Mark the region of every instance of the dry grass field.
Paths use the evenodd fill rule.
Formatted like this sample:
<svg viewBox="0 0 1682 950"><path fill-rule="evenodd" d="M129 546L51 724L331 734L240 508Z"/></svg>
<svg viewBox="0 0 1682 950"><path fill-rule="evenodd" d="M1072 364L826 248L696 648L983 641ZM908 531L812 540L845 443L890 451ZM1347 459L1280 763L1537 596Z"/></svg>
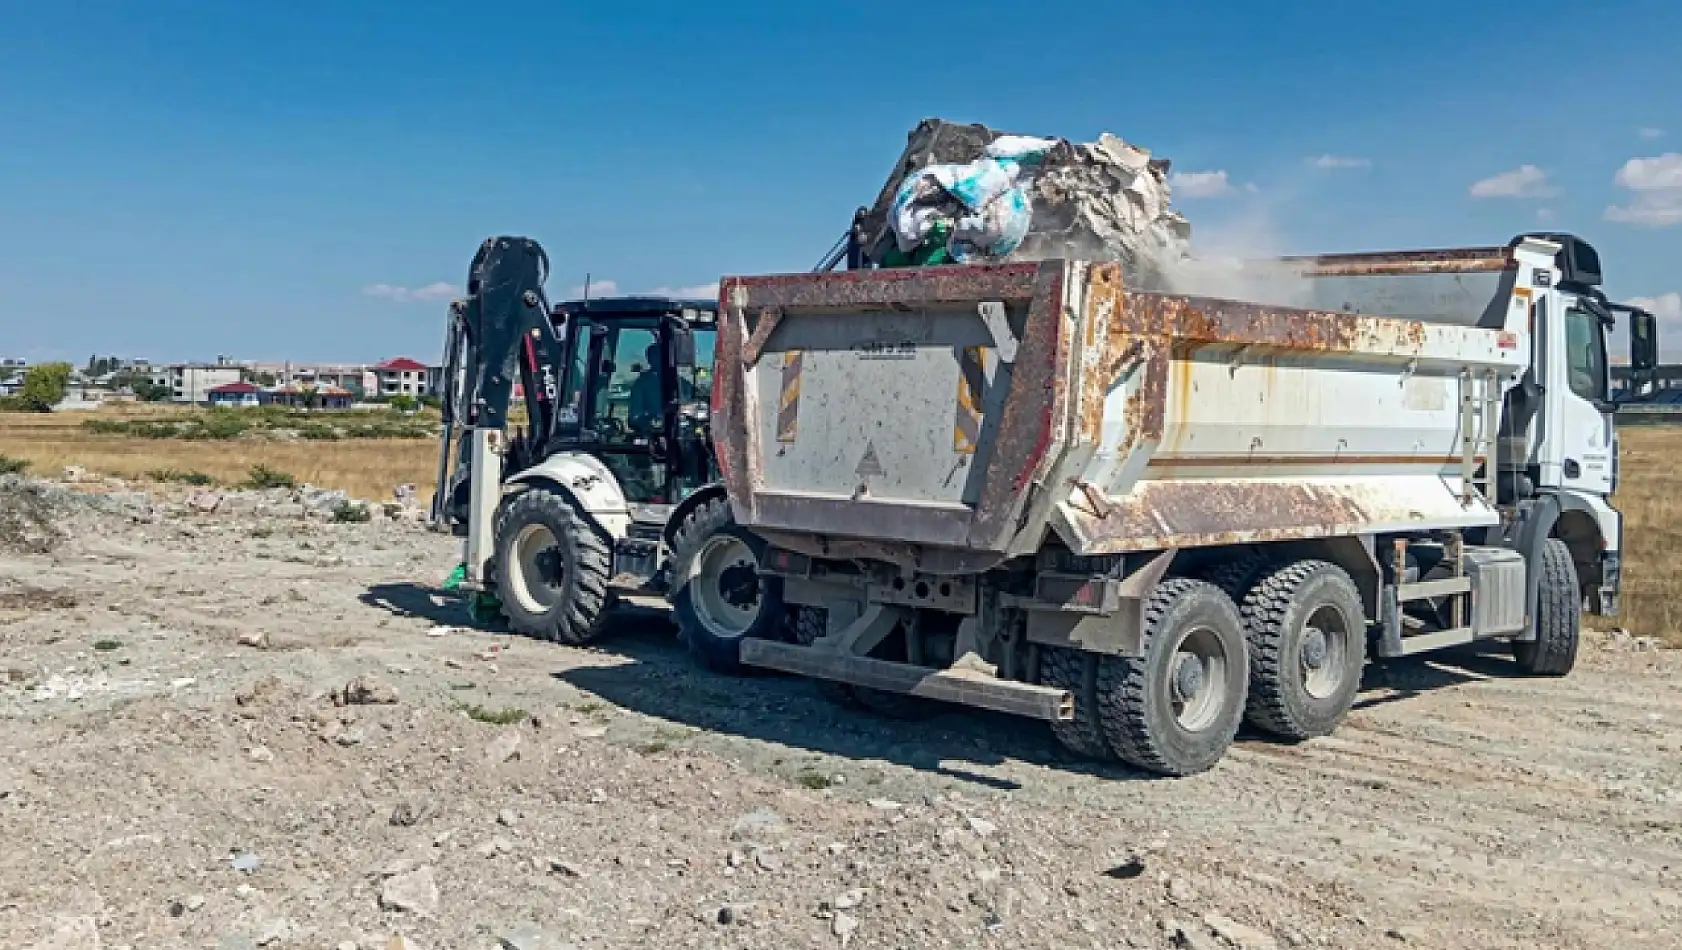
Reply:
<svg viewBox="0 0 1682 950"><path fill-rule="evenodd" d="M396 484L414 483L426 494L438 455L435 441L424 439L354 439L286 442L251 439L192 441L95 434L82 425L91 413L17 414L0 412L0 455L27 460L35 472L49 474L72 464L99 473L137 479L162 469L202 472L230 485L240 482L257 463L292 474L301 482L346 491L359 498L386 499ZM1682 647L1682 520L1682 428L1663 426L1630 426L1623 429L1623 481L1615 502L1626 515L1625 596L1622 615L1603 625L1622 626L1637 634L1659 636L1672 646ZM128 406L100 411L98 418L155 418L198 411L150 406Z"/></svg>
<svg viewBox="0 0 1682 950"><path fill-rule="evenodd" d="M230 485L244 481L254 464L289 473L301 483L345 491L358 498L389 500L395 485L412 482L428 496L437 458L438 444L432 439L362 439L278 441L256 438L195 441L98 434L85 429L87 419L168 419L193 414L195 410L148 406L105 409L95 413L0 413L0 455L27 461L35 474L53 475L67 466L80 466L92 472L139 480L159 471L198 472Z"/></svg>

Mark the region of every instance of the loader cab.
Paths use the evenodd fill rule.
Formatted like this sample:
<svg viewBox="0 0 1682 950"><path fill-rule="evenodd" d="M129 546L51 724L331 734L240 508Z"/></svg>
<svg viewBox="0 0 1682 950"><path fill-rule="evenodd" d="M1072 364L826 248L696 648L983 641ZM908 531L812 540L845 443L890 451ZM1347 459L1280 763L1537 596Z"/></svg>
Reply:
<svg viewBox="0 0 1682 950"><path fill-rule="evenodd" d="M667 507L716 477L707 431L716 330L716 302L655 297L631 297L562 302L553 309L552 319L565 344L557 413L557 450L585 452L602 460L619 481L628 501L635 506Z"/></svg>

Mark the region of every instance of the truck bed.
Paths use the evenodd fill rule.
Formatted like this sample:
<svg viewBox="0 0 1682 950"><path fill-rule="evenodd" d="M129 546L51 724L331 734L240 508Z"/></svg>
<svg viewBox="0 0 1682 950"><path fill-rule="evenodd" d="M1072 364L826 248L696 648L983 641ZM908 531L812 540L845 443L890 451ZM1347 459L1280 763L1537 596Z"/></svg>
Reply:
<svg viewBox="0 0 1682 950"><path fill-rule="evenodd" d="M926 570L969 570L1039 548L1049 531L1079 555L1374 532L1421 523L1444 527L1494 524L1494 507L1462 482L1492 429L1500 395L1529 361L1527 289L1514 289L1517 251L1496 248L1420 255L1352 255L1281 262L1266 297L1312 299L1321 309L1128 290L1117 264L1059 260L980 266L725 278L712 429L737 520L795 550L916 563ZM1370 299L1407 307L1410 317L1366 314Z"/></svg>

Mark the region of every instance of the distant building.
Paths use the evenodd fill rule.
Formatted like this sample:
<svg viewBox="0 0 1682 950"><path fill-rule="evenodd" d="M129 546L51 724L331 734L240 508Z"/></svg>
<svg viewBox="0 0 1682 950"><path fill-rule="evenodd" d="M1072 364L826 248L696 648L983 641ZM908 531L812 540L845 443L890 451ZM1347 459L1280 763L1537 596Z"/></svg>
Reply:
<svg viewBox="0 0 1682 950"><path fill-rule="evenodd" d="M266 389L259 394L263 404L310 409L349 409L356 400L356 395L349 389L333 385L305 385L295 381Z"/></svg>
<svg viewBox="0 0 1682 950"><path fill-rule="evenodd" d="M376 364L373 370L378 382L378 395L385 397L404 395L417 398L427 395L431 390L429 386L430 369L427 365L406 357L398 357Z"/></svg>
<svg viewBox="0 0 1682 950"><path fill-rule="evenodd" d="M257 407L260 403L260 388L253 384L242 380L217 386L207 391L207 399L210 405L216 407Z"/></svg>
<svg viewBox="0 0 1682 950"><path fill-rule="evenodd" d="M224 364L171 364L168 369L165 385L169 386L172 402L187 404L204 404L209 402L210 391L221 386L242 381L242 372L240 366Z"/></svg>

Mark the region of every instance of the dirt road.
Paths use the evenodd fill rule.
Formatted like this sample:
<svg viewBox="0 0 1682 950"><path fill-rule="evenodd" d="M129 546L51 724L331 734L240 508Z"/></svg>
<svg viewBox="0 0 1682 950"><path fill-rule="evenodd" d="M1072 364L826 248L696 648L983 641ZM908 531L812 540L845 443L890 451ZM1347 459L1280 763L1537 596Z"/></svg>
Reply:
<svg viewBox="0 0 1682 950"><path fill-rule="evenodd" d="M170 500L123 497L96 510L74 503L59 517L71 536L52 553L0 555L0 947L385 948L395 934L422 948L694 947L1679 947L1682 928L1682 654L1597 636L1568 680L1519 680L1498 653L1371 669L1357 710L1338 736L1293 747L1247 736L1213 773L1175 782L1064 760L1040 726L987 715L949 714L912 726L830 706L809 683L775 676L728 679L693 670L658 611L626 614L599 650L576 650L462 629L460 607L432 590L454 563L455 543L406 523L332 524L296 518L295 506L203 515Z"/></svg>

